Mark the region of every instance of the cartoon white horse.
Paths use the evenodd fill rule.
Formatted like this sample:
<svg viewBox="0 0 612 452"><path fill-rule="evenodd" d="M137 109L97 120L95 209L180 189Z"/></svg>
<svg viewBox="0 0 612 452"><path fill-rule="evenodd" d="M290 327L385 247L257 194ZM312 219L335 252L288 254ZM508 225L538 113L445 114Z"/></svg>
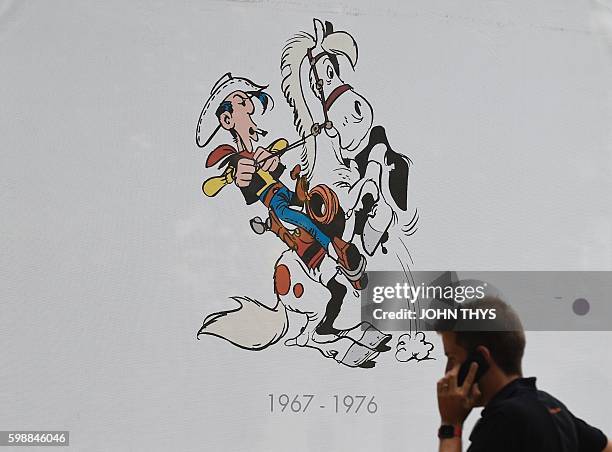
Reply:
<svg viewBox="0 0 612 452"><path fill-rule="evenodd" d="M371 256L379 249L387 250L380 244L388 239L388 231L397 218L396 209L406 210L406 196L409 159L392 151L381 127L371 129L373 114L370 103L340 79L337 55L346 55L353 68L357 60L357 44L347 32L334 32L330 24L315 20L316 38L307 33L301 33L289 41L283 52L281 66L284 76L281 88L293 110L296 129L301 136L306 138L301 160L302 171L311 182L332 183L339 199L340 208L336 219L342 224L342 236L346 241L360 235L363 249ZM288 311L303 314L306 321L298 336L285 340L285 345L316 348L325 356L350 367L372 367L379 352L390 350L386 343L392 338L364 321L349 329L338 329L333 325L348 291L352 289L345 275L339 274L337 264L325 254L316 266L308 265L294 250L286 250L275 264L274 283L277 304L272 308L248 297L232 297L240 304L236 309L212 314L207 317L198 333L218 336L242 348L253 350L261 350L279 341L288 331ZM302 89L302 64L307 58L310 64L307 68L312 91L319 99L324 118L321 125L315 124ZM323 130L337 145L332 153L317 151L316 129ZM404 231L408 236L414 229L417 216ZM366 146L359 149L369 132L370 138Z"/></svg>

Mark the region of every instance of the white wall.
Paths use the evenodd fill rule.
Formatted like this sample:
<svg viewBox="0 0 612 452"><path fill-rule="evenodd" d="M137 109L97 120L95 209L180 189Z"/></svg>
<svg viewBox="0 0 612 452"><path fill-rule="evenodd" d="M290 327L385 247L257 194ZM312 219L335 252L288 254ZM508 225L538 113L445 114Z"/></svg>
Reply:
<svg viewBox="0 0 612 452"><path fill-rule="evenodd" d="M257 205L247 209L236 190L210 201L201 195L205 155L194 144L194 125L212 84L226 70L269 84L277 106L264 120L272 135L294 137L289 110L280 93L279 57L284 41L300 29L310 31L313 17L329 20L357 37L360 58L357 70L345 77L374 104L376 122L385 125L392 145L415 161L410 198L421 214L420 230L409 242L417 269L546 270L612 270L612 108L611 104L612 54L604 30L606 7L581 1L512 2L464 1L329 2L325 1L91 2L0 2L0 159L1 183L0 324L3 364L0 368L0 428L6 429L69 429L74 450L220 450L224 451L435 450L438 418L433 386L444 368L439 339L432 335L438 359L415 366L398 364L391 356L382 357L376 368L368 371L343 368L313 351L278 347L251 354L214 339L194 340L204 314L229 306L228 295L247 294L271 302L271 272L282 245L274 237L254 238L247 220L259 212ZM611 433L609 405L609 332L595 333L529 333L525 370L582 417ZM313 393L328 400L335 393L375 395L382 410L375 416L351 416L316 410L301 416L268 414L268 393Z"/></svg>

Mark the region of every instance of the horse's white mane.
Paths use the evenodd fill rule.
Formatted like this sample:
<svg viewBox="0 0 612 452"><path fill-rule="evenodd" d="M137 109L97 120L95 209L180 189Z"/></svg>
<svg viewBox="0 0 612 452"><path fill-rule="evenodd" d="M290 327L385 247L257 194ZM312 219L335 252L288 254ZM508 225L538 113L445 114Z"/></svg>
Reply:
<svg viewBox="0 0 612 452"><path fill-rule="evenodd" d="M297 132L302 137L309 133L313 124L313 119L302 91L302 86L300 73L301 65L307 54L308 49L314 47L316 42L313 36L305 32L301 32L288 41L283 49L281 60L281 74L282 76L281 89L286 99L293 111L293 122ZM303 174L310 178L314 167L316 152L316 142L314 137L309 137L303 146L300 160Z"/></svg>
<svg viewBox="0 0 612 452"><path fill-rule="evenodd" d="M358 56L357 44L351 35L343 31L333 32L330 23L323 24L320 20L314 18L315 36L305 32L301 32L289 39L283 49L281 59L281 73L282 77L281 89L288 103L293 108L294 125L299 135L303 137L309 134L314 123L312 115L306 101L301 80L301 66L307 55L308 49L312 49L315 54L322 51L337 55L345 55L354 69ZM301 165L303 173L309 180L312 176L316 158L316 139L312 136L306 140L301 153Z"/></svg>

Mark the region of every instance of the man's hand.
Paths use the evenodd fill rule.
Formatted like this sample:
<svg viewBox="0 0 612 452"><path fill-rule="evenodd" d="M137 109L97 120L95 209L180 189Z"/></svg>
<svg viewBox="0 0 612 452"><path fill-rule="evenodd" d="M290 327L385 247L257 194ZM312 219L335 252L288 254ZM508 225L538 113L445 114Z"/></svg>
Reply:
<svg viewBox="0 0 612 452"><path fill-rule="evenodd" d="M247 158L243 158L238 161L237 165L235 178L235 182L238 187L243 188L247 187L251 182L253 174L255 171L255 162L252 160Z"/></svg>
<svg viewBox="0 0 612 452"><path fill-rule="evenodd" d="M459 365L452 369L437 383L437 393L439 410L442 420L442 424L447 425L461 426L475 405L477 400L480 396L480 392L474 382L478 366L477 362L472 364L462 387L457 385L457 377Z"/></svg>
<svg viewBox="0 0 612 452"><path fill-rule="evenodd" d="M273 155L266 149L262 147L258 147L254 154L254 160L258 163L266 159L266 161L261 165L261 169L268 172L273 171L277 168L280 161L280 157L276 156L270 157Z"/></svg>

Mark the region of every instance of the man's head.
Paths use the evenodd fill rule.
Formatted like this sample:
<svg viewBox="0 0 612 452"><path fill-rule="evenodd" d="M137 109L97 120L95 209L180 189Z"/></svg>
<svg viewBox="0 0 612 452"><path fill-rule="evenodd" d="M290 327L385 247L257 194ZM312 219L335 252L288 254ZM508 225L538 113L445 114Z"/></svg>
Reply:
<svg viewBox="0 0 612 452"><path fill-rule="evenodd" d="M235 77L229 72L222 75L212 88L210 94L203 107L196 126L196 144L202 148L207 147L220 129L224 128L230 132L234 139L250 149L252 140L258 140L257 130L251 118L256 107L251 100L255 96L263 108L262 114L267 110L269 104L273 105L272 98L264 92L268 85L259 85L246 77Z"/></svg>
<svg viewBox="0 0 612 452"><path fill-rule="evenodd" d="M522 376L522 359L525 347L525 334L519 318L512 308L501 300L493 297L487 297L481 300L462 304L461 308L495 309L497 319L499 319L499 327L497 331L461 331L454 329L438 329L441 335L447 360L446 371L459 367L467 358L471 352L478 351L483 355L490 368L483 376L479 385L481 389L491 382L495 386L495 380Z"/></svg>
<svg viewBox="0 0 612 452"><path fill-rule="evenodd" d="M255 108L252 98L256 97L261 104L265 113L270 98L264 91L246 92L238 90L233 92L226 97L217 108L215 112L221 127L229 131L235 139L240 139L246 146L247 140L258 141L258 134L257 127L252 118Z"/></svg>

